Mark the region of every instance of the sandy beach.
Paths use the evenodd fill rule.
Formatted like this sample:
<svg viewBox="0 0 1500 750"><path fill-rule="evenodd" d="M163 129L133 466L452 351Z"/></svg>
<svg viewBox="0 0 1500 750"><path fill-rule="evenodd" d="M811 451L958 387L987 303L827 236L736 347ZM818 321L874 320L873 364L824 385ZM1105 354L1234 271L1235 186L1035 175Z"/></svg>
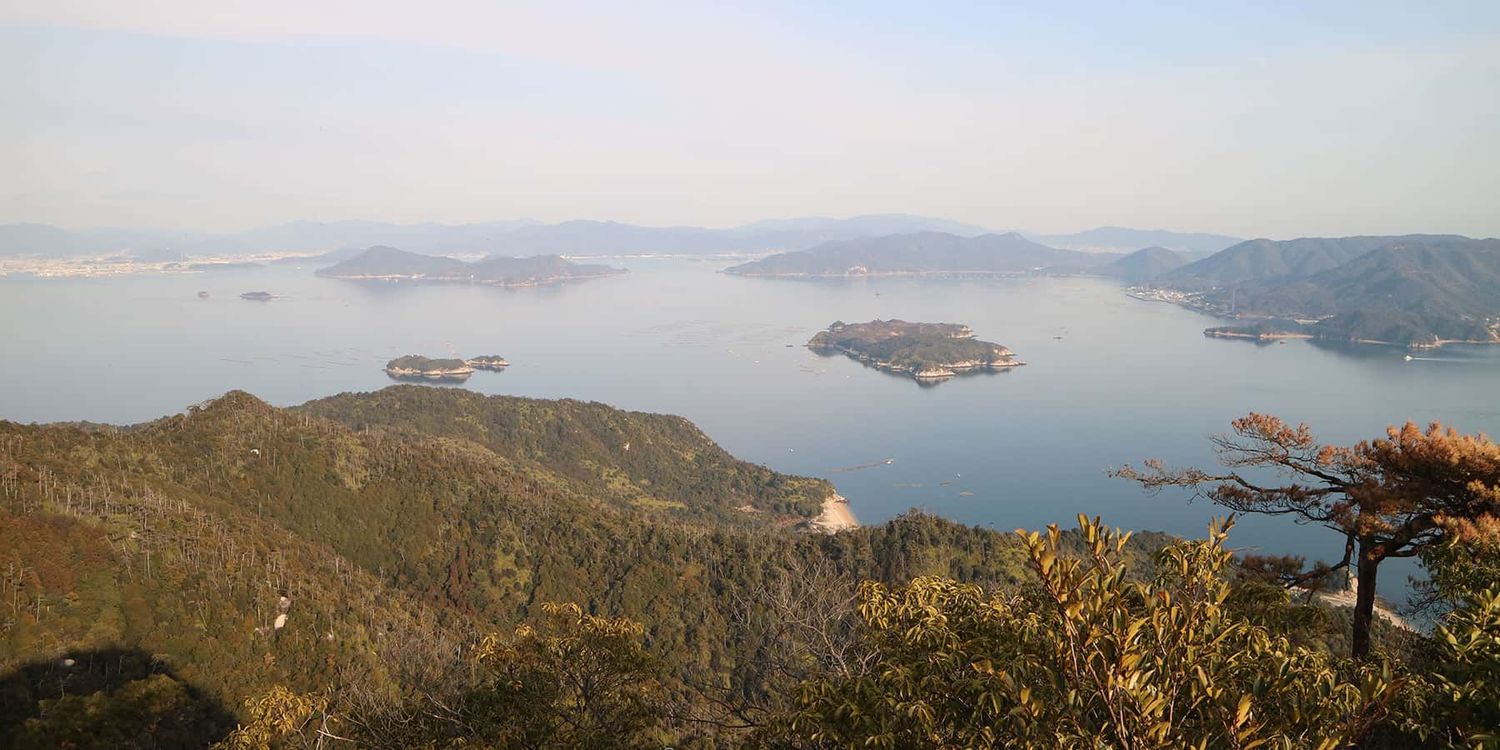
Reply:
<svg viewBox="0 0 1500 750"><path fill-rule="evenodd" d="M859 524L855 518L849 506L847 499L835 492L823 502L821 515L811 521L811 526L815 529L822 532L832 534L842 530L857 528Z"/></svg>

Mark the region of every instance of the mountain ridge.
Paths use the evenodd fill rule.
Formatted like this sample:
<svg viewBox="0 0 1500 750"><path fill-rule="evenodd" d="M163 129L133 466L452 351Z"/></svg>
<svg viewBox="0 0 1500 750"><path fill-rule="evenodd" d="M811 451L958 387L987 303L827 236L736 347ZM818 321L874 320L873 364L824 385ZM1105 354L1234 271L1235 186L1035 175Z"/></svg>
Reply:
<svg viewBox="0 0 1500 750"><path fill-rule="evenodd" d="M1020 273L1045 268L1063 270L1080 270L1107 260L1096 255L1048 247L1034 242L1015 232L964 237L940 232L920 232L831 242L805 250L774 255L726 269L726 273L749 276L847 276L945 274Z"/></svg>
<svg viewBox="0 0 1500 750"><path fill-rule="evenodd" d="M555 254L524 257L490 256L478 261L466 261L454 258L413 253L387 246L374 246L359 254L318 270L316 274L322 277L355 280L400 280L483 284L503 286L530 286L619 274L625 270L602 265L574 263Z"/></svg>
<svg viewBox="0 0 1500 750"><path fill-rule="evenodd" d="M44 224L0 224L0 256L33 255L53 258L83 257L110 253L157 255L169 252L188 256L233 256L259 253L327 254L352 247L395 246L424 254L630 255L656 252L669 254L745 253L745 252L796 251L832 241L934 230L967 237L995 232L982 226L942 218L899 213L865 214L845 218L795 217L786 219L766 219L721 229L688 226L657 226L580 219L549 224L527 219L445 224L440 222L392 223L369 220L311 221L301 220L231 232L199 232L186 230L97 229L75 231ZM1080 238L1086 250L1130 250L1152 244L1194 246L1214 236L1101 227L1077 235L1050 235L1062 243L1067 237ZM1105 240L1116 241L1122 235L1136 238L1116 248L1100 247ZM1109 231L1112 240L1097 233Z"/></svg>
<svg viewBox="0 0 1500 750"><path fill-rule="evenodd" d="M485 396L455 389L394 386L374 393L346 393L284 409L237 390L170 416L133 426L24 425L0 420L0 537L12 563L0 576L26 602L13 627L0 632L0 683L0 690L31 690L20 667L114 647L143 653L222 706L241 707L274 685L305 692L332 690L367 716L409 716L398 696L412 690L442 698L473 687L469 658L483 634L522 622L547 602L579 602L589 611L641 621L652 647L666 659L670 698L699 701L690 684L724 684L754 694L779 695L753 661L776 643L775 613L756 598L769 591L828 581L808 571L894 582L929 573L994 584L1020 580L1022 554L1013 536L918 515L834 534L794 533L832 489L825 480L787 475L734 458L682 417L623 411L597 403ZM0 744L41 707L5 696L0 703ZM397 721L387 731L433 731Z"/></svg>

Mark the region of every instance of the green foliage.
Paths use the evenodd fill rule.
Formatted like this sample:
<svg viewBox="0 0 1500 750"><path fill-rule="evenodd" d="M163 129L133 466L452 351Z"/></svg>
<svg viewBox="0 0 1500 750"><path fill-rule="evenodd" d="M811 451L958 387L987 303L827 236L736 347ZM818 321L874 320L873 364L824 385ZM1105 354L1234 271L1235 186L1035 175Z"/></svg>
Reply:
<svg viewBox="0 0 1500 750"><path fill-rule="evenodd" d="M830 486L736 461L681 418L620 412L597 404L490 398L447 389L397 387L375 394L344 396L297 410L275 409L241 392L136 429L0 425L0 672L71 649L121 644L153 654L224 705L237 706L278 684L302 695L358 684L361 694L334 693L334 711L383 715L377 731L390 736L415 720L399 712L475 680L462 661L474 633L522 622L541 601L577 601L591 614L629 618L645 626L644 641L667 665L666 689L672 701L694 703L701 689L713 689L740 706L762 701L770 689L756 661L774 632L758 593L798 578L799 565L826 563L844 580L901 580L932 573L998 586L1021 575L1019 548L1005 536L920 514L836 535L791 533L771 523L789 516L734 510L747 502L763 508L820 497ZM681 511L644 509L593 473L602 465L684 505ZM348 426L312 414L326 411L351 421ZM672 460L688 452L690 470Z"/></svg>
<svg viewBox="0 0 1500 750"><path fill-rule="evenodd" d="M220 719L211 708L196 700L184 684L165 675L157 675L132 681L113 691L61 697L45 702L39 717L28 719L12 738L12 746L20 750L26 748L98 747L190 747L202 742L206 734L211 734Z"/></svg>
<svg viewBox="0 0 1500 750"><path fill-rule="evenodd" d="M0 747L31 748L80 747L202 747L223 736L234 723L226 709L146 653L130 650L106 649L83 652L72 651L56 658L32 662L0 677Z"/></svg>
<svg viewBox="0 0 1500 750"><path fill-rule="evenodd" d="M661 689L662 667L643 647L643 626L630 620L587 615L576 604L544 605L540 624L518 626L510 635L486 637L474 654L483 674L481 686L470 696L464 713L473 732L469 738L497 748L572 748L602 750L661 746L659 735L667 717Z"/></svg>
<svg viewBox="0 0 1500 750"><path fill-rule="evenodd" d="M412 370L422 372L457 371L467 371L471 369L464 360L455 358L431 358L419 355L405 355L389 361L385 367L389 370Z"/></svg>
<svg viewBox="0 0 1500 750"><path fill-rule="evenodd" d="M1433 710L1445 723L1440 725L1456 744L1491 748L1500 747L1500 540L1489 538L1480 541L1448 544L1432 551L1427 557L1435 589L1451 607L1436 627L1432 641L1436 651L1431 657L1435 666Z"/></svg>
<svg viewBox="0 0 1500 750"><path fill-rule="evenodd" d="M307 403L299 410L362 430L377 428L397 436L415 435L457 438L472 442L528 471L543 470L576 484L589 495L683 510L678 515L748 520L749 515L735 509L748 505L770 513L814 517L834 488L827 481L781 474L734 458L686 420L676 416L623 411L599 403L568 400L545 401L407 386L390 388L371 394L346 394Z"/></svg>
<svg viewBox="0 0 1500 750"><path fill-rule="evenodd" d="M325 695L296 693L280 685L275 685L263 694L245 701L247 720L213 747L217 750L267 750L273 748L323 747L331 740L349 740L335 733L341 720L329 712L329 699Z"/></svg>
<svg viewBox="0 0 1500 750"><path fill-rule="evenodd" d="M579 704L578 674L619 688L598 716L639 723L640 732L609 737L621 743L732 744L803 694L802 712L768 727L759 738L799 746L834 737L968 737L955 702L993 694L1007 710L984 708L992 726L1044 744L1098 731L1133 732L1171 711L1170 738L1273 731L1306 720L1304 736L1351 736L1372 723L1371 739L1475 739L1488 715L1472 707L1492 695L1492 622L1483 607L1459 608L1447 623L1458 645L1409 669L1347 663L1328 655L1314 608L1291 606L1282 590L1224 583L1221 540L1180 545L1158 560L1161 536L1117 537L1087 530L1022 539L917 513L835 535L792 533L785 527L832 487L736 461L682 419L579 403L484 397L455 390L398 387L277 410L241 392L137 428L0 425L0 687L29 696L0 706L0 724L58 738L112 712L115 698L142 716L185 715L160 679L124 692L127 683L165 675L207 706L242 706L233 740L292 747L349 739L370 747L442 746L452 741L521 742L499 728L521 703L558 708L551 721L538 713L530 737L598 737L554 719ZM89 690L41 691L29 665L55 664L60 653L123 646L158 666ZM1487 587L1483 579L1441 573L1451 602ZM883 716L877 731L847 715L821 711L846 700L866 717ZM1053 721L1020 733L1036 694ZM859 613L849 604L859 581L870 581ZM1182 664L1201 664L1208 681L1180 676ZM1124 706L1121 723L1097 724L1110 706ZM1224 717L1251 694L1249 719ZM545 612L548 601L577 601L577 607ZM477 635L498 629L509 635L486 643Z"/></svg>
<svg viewBox="0 0 1500 750"><path fill-rule="evenodd" d="M968 363L985 364L1009 361L1013 358L1009 350L997 344L974 339L967 326L951 324L915 323L894 320L854 324L835 323L812 338L807 345L814 349L839 351L880 367L905 372L917 372L939 370Z"/></svg>
<svg viewBox="0 0 1500 750"><path fill-rule="evenodd" d="M1495 747L1500 741L1500 586L1471 594L1460 607L1449 614L1436 633L1441 668L1437 677L1439 703L1466 742L1477 747Z"/></svg>
<svg viewBox="0 0 1500 750"><path fill-rule="evenodd" d="M878 660L868 674L810 681L803 686L789 732L817 747L1086 747L1153 748L1208 747L1343 747L1364 738L1402 697L1405 680L1375 666L1353 667L1295 645L1233 615L1226 603L1232 590L1223 575L1232 555L1222 546L1227 528L1212 528L1208 540L1172 545L1163 551L1158 574L1149 581L1131 582L1119 558L1128 538L1080 517L1088 552L1081 560L1064 556L1058 529L1023 535L1036 586L1027 592L987 594L979 587L930 576L896 589L867 583L859 609Z"/></svg>

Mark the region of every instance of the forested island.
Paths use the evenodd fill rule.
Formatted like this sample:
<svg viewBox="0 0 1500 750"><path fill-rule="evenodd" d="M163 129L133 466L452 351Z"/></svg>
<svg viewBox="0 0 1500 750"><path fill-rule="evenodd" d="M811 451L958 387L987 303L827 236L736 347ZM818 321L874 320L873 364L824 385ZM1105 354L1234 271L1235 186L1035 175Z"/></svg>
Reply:
<svg viewBox="0 0 1500 750"><path fill-rule="evenodd" d="M385 372L393 378L404 379L421 379L451 381L464 381L474 373L476 368L461 358L433 358L417 355L406 355L390 360L385 367Z"/></svg>
<svg viewBox="0 0 1500 750"><path fill-rule="evenodd" d="M464 360L465 364L476 369L482 369L498 371L503 369L509 366L509 362L504 358L498 355L484 355L470 358Z"/></svg>
<svg viewBox="0 0 1500 750"><path fill-rule="evenodd" d="M555 255L524 257L493 256L471 262L449 257L423 255L385 246L374 246L355 256L318 271L317 275L329 278L353 280L412 281L477 284L495 286L518 287L537 286L621 274L624 270L603 265L575 263Z"/></svg>
<svg viewBox="0 0 1500 750"><path fill-rule="evenodd" d="M838 321L813 337L806 346L816 351L841 353L876 368L895 373L907 374L921 381L942 381L960 373L987 370L1003 370L1024 364L1005 346L976 339L968 325L940 323L918 323L892 319L849 324Z"/></svg>

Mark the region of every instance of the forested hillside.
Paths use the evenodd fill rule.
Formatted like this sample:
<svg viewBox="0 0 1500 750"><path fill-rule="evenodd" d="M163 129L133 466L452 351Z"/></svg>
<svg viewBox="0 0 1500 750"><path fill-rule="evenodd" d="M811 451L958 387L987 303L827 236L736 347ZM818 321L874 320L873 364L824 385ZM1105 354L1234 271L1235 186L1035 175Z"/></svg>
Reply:
<svg viewBox="0 0 1500 750"><path fill-rule="evenodd" d="M1030 538L964 526L919 513L830 536L802 529L831 486L735 460L682 418L620 411L600 404L482 396L460 390L397 386L373 394L346 394L283 410L239 391L138 427L0 424L0 747L162 747L446 746L457 741L493 747L722 747L965 746L1090 736L1099 711L1127 694L1098 693L1067 670L1045 704L1001 686L1012 672L1032 680L1070 659L1140 652L1158 666L1108 668L1170 698L1185 718L1151 748L1193 737L1384 737L1385 746L1465 735L1478 720L1460 712L1489 687L1484 654L1500 633L1500 593L1483 609L1460 608L1463 641L1427 656L1413 635L1377 630L1385 666L1356 665L1340 657L1342 621L1230 567L1221 540L1180 544L1158 535L1116 538L1085 518L1080 531ZM1012 735L979 734L966 708L938 701L932 689L962 701L991 699ZM1271 698L1239 698L1280 662L1284 687ZM1144 710L1124 731L1167 709L1143 692ZM1071 657L1059 657L1057 636L1080 626ZM1181 671L1197 663L1216 689ZM1426 700L1440 720L1416 722Z"/></svg>
<svg viewBox="0 0 1500 750"><path fill-rule="evenodd" d="M0 673L36 664L8 678L3 707L11 727L68 674L56 660L121 648L153 667L118 673L181 681L227 716L273 684L304 691L359 685L364 700L388 707L410 691L463 685L464 655L480 633L520 622L545 602L578 602L590 611L644 622L646 642L669 663L669 691L685 705L708 711L692 684L745 701L766 693L751 658L769 648L776 620L761 594L803 592L807 581L903 580L929 573L994 584L1018 580L1019 551L1008 537L919 515L832 536L795 531L832 489L825 481L784 475L734 459L680 417L624 412L603 405L481 396L461 390L397 386L376 393L339 396L281 410L238 391L178 415L135 427L0 425L0 474L4 479L0 532L6 606L0 614Z"/></svg>

